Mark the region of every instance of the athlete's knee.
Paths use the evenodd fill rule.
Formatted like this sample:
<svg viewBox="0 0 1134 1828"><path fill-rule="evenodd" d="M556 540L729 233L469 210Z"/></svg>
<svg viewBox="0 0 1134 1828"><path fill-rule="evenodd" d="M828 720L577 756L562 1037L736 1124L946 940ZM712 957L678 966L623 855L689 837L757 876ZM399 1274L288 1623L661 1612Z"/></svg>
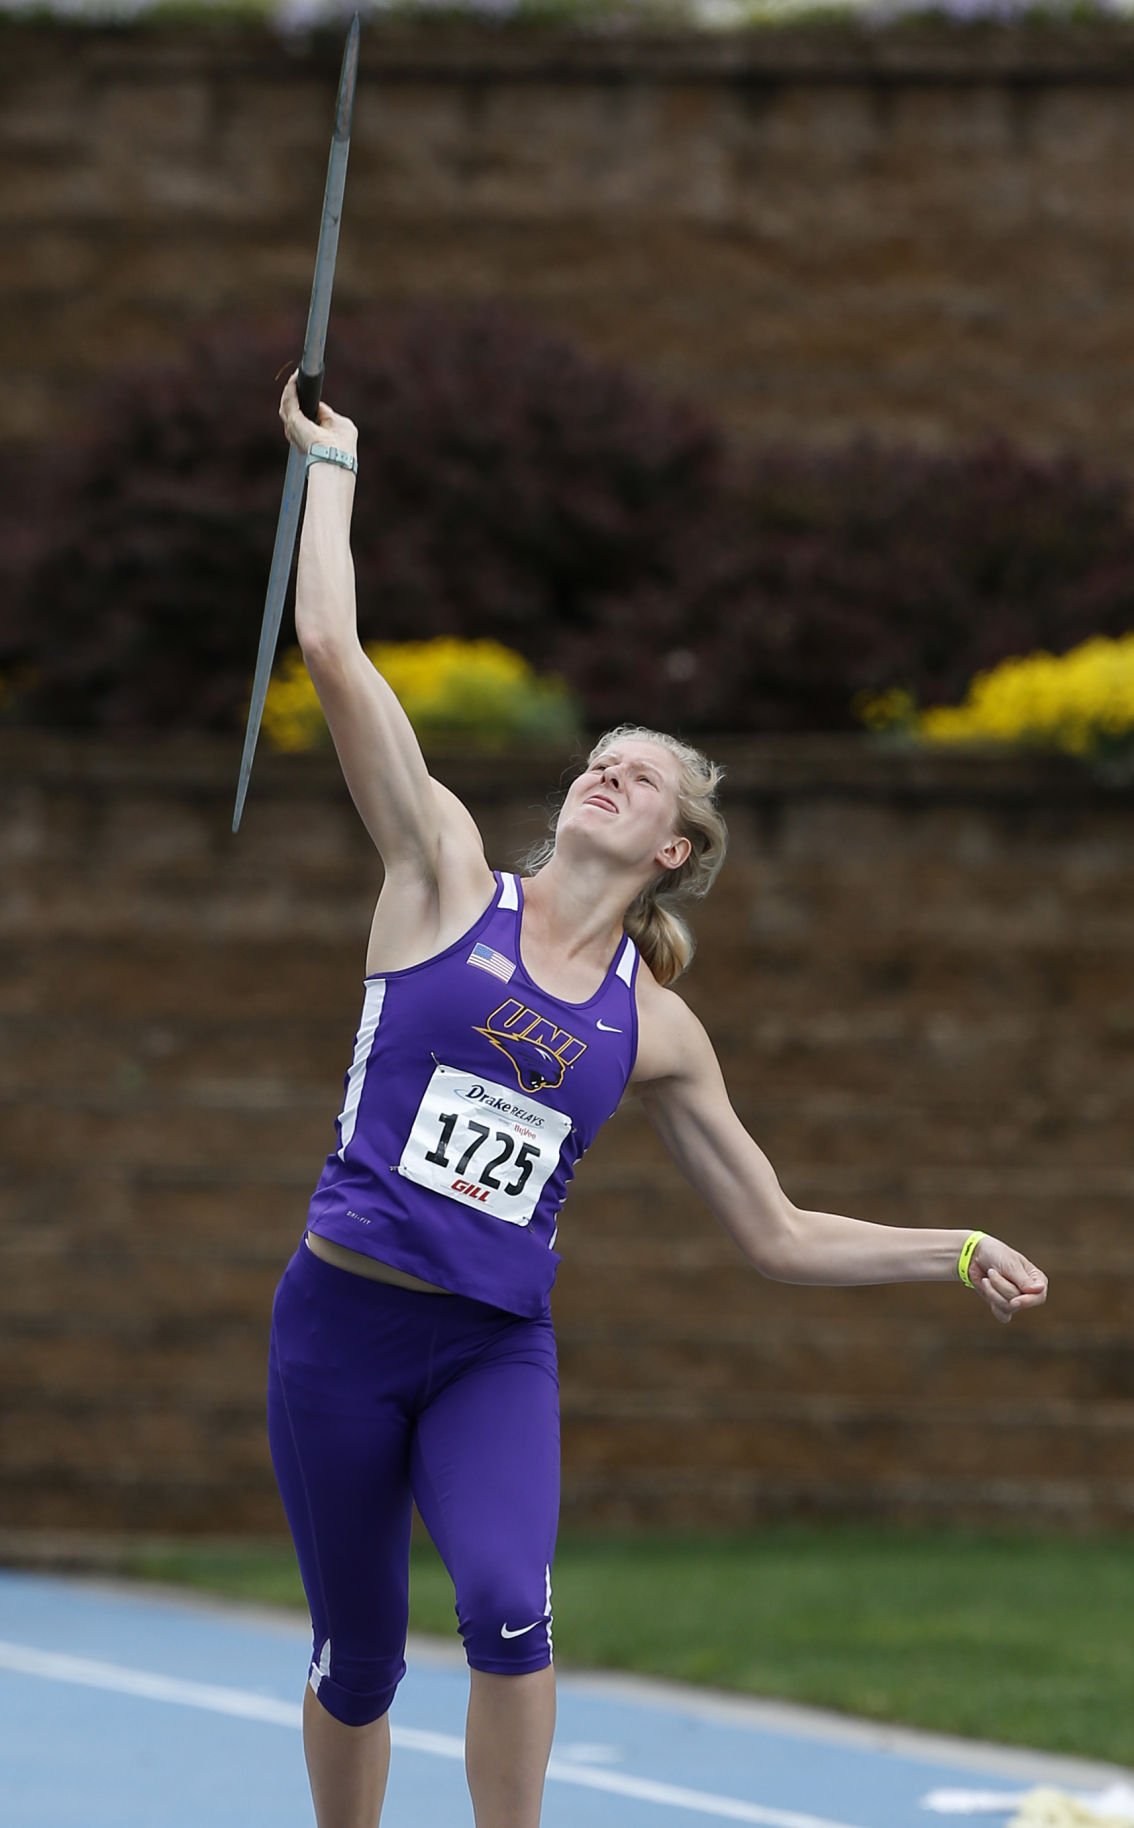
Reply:
<svg viewBox="0 0 1134 1828"><path fill-rule="evenodd" d="M537 1580L518 1579L514 1571L501 1570L468 1584L457 1599L461 1634L470 1666L489 1673L522 1674L548 1665L553 1659L551 1594L546 1569Z"/></svg>
<svg viewBox="0 0 1134 1828"><path fill-rule="evenodd" d="M388 1712L405 1671L405 1659L348 1657L333 1653L329 1639L319 1650L312 1662L309 1677L309 1685L321 1705L339 1722L348 1726L365 1726L380 1718Z"/></svg>

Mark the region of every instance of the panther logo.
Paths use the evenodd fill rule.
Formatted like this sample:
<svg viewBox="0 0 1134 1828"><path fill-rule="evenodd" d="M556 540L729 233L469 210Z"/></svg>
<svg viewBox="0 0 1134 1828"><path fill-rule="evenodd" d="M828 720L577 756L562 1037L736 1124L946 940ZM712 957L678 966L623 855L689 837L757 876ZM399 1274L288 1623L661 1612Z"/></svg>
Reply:
<svg viewBox="0 0 1134 1828"><path fill-rule="evenodd" d="M548 1048L522 1037L503 1038L495 1035L488 1027L477 1029L483 1035L510 1060L522 1089L530 1093L556 1088L562 1083L565 1072L564 1064Z"/></svg>
<svg viewBox="0 0 1134 1828"><path fill-rule="evenodd" d="M508 999L476 1030L509 1059L521 1088L530 1094L562 1085L566 1070L586 1051L587 1044L515 999Z"/></svg>

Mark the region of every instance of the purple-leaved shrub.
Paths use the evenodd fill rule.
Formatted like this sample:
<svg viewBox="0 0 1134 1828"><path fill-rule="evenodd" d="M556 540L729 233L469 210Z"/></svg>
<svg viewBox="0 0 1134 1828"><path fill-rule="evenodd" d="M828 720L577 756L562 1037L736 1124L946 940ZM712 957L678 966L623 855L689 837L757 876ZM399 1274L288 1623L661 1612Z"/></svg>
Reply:
<svg viewBox="0 0 1134 1828"><path fill-rule="evenodd" d="M1134 610L1134 526L1122 482L1001 446L945 456L867 444L836 452L733 449L707 417L500 310L421 309L335 323L326 393L362 430L353 539L363 640L491 637L568 680L592 725L639 717L686 730L854 730L853 698L901 685L923 706L959 701L974 671L1041 646L1060 653L1093 634L1125 633ZM0 498L4 593L0 597L0 674L17 686L7 714L56 725L140 734L240 728L249 687L286 454L276 414L279 369L297 351L297 327L218 325L177 366L122 372L100 400L90 432L32 508L35 465L9 476Z"/></svg>

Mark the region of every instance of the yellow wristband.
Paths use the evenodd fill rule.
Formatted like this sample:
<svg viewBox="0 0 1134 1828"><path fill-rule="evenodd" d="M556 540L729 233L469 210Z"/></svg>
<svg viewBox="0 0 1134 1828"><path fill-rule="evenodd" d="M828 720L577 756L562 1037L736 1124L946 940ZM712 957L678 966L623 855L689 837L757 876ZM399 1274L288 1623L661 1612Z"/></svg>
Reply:
<svg viewBox="0 0 1134 1828"><path fill-rule="evenodd" d="M977 1230L969 1234L961 1251L957 1266L960 1279L969 1289L974 1287L969 1275L969 1268L976 1250L979 1243L986 1235L983 1231Z"/></svg>

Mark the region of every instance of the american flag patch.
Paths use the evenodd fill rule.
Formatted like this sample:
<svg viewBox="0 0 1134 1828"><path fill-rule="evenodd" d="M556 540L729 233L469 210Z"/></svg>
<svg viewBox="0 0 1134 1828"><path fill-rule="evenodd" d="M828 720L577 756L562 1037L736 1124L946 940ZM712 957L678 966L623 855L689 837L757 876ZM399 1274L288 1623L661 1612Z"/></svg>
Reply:
<svg viewBox="0 0 1134 1828"><path fill-rule="evenodd" d="M492 948L482 943L477 943L468 957L468 963L491 973L506 982L510 980L516 968L515 963Z"/></svg>

